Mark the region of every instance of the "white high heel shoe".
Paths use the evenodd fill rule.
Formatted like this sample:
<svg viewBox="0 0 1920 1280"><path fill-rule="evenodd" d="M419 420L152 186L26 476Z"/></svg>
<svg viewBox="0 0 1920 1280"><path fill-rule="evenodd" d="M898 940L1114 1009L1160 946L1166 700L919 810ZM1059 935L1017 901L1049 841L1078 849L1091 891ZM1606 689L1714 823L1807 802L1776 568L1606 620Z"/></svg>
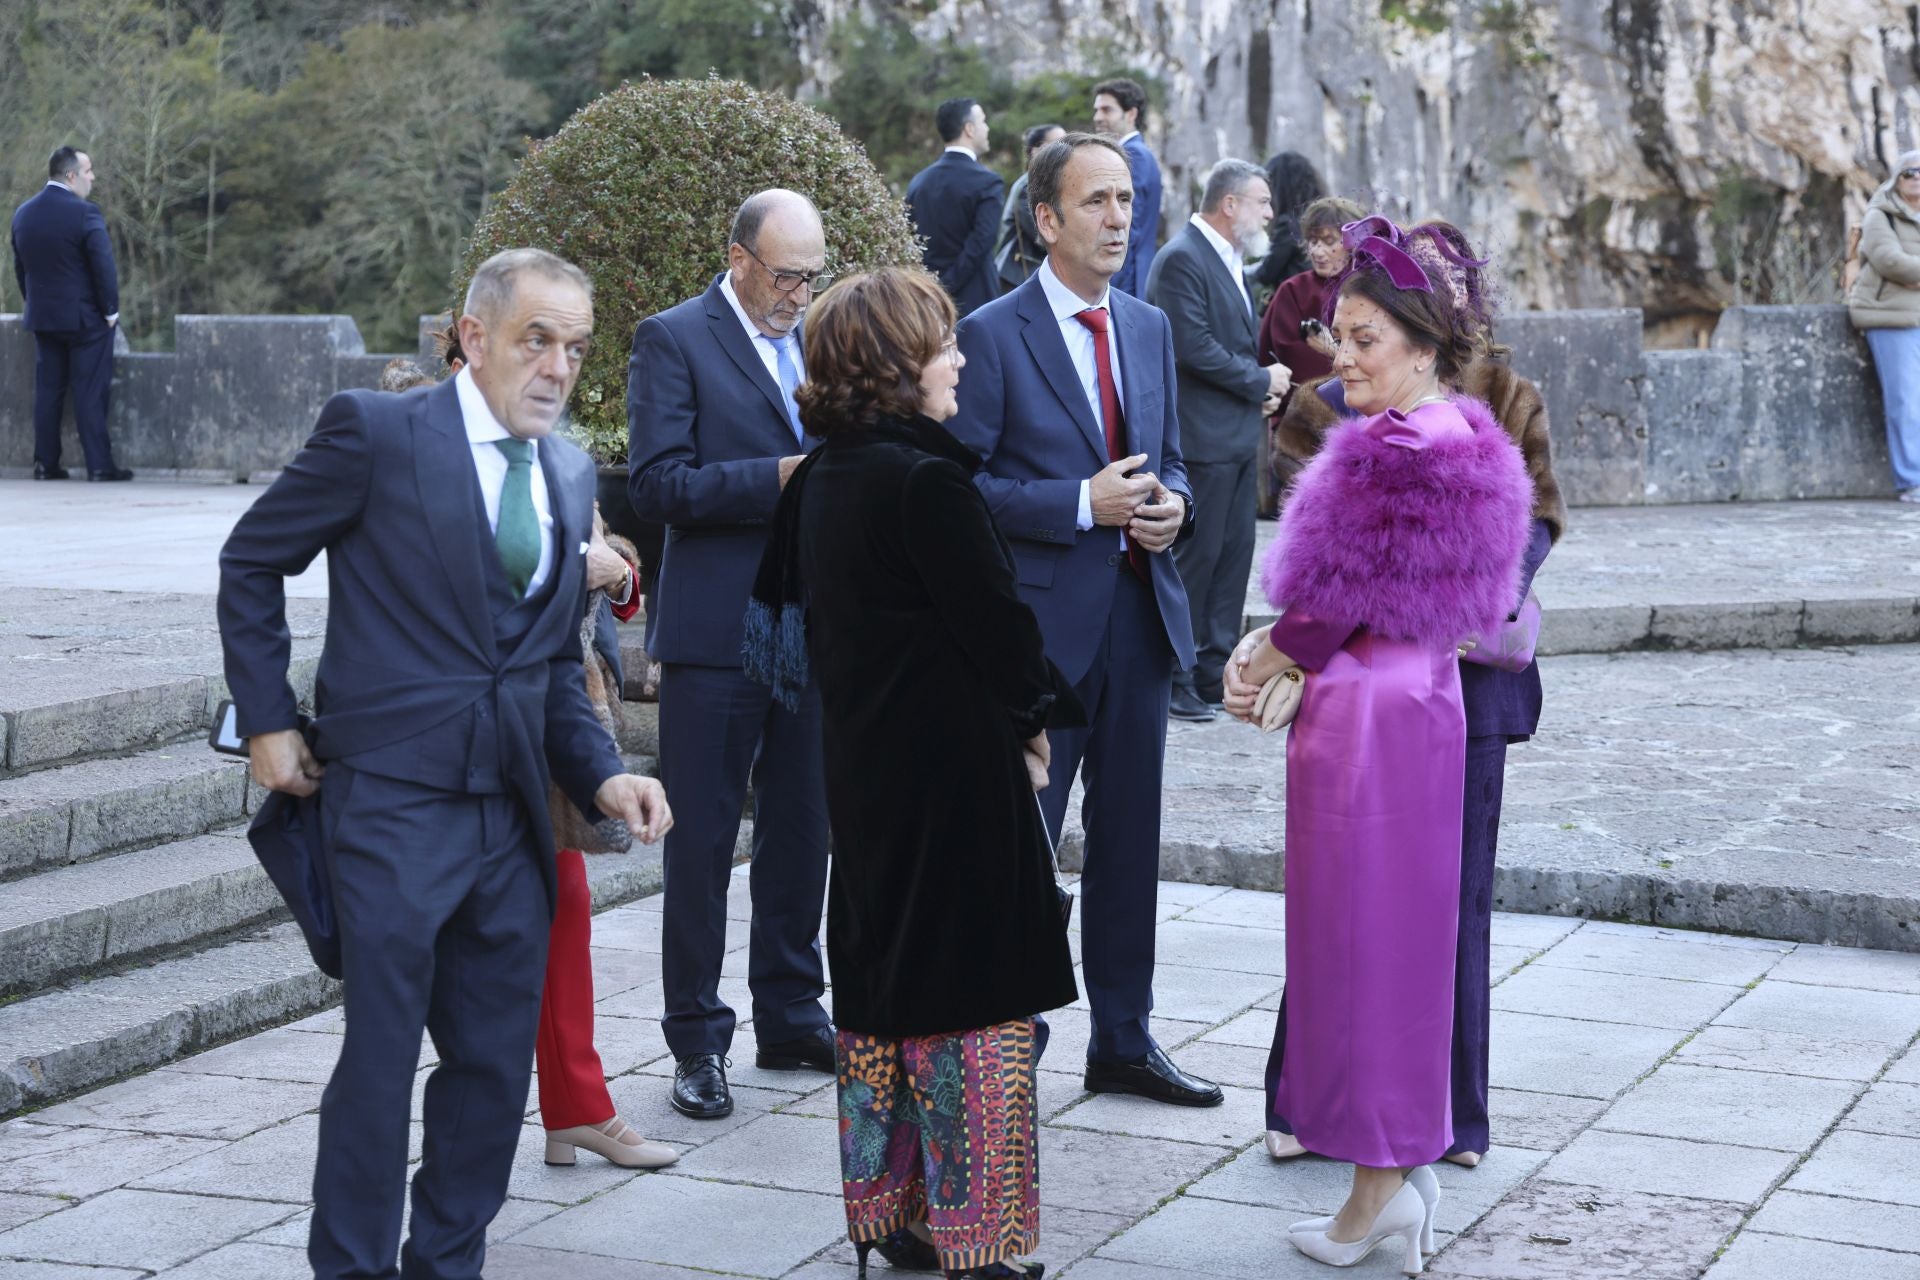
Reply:
<svg viewBox="0 0 1920 1280"><path fill-rule="evenodd" d="M1414 1167L1407 1175L1406 1182L1412 1186L1423 1202L1425 1212L1421 1232L1421 1249L1428 1254L1435 1252L1434 1225L1440 1189L1436 1175L1429 1165ZM1298 1222L1289 1227L1289 1232L1329 1230L1335 1220L1333 1215Z"/></svg>
<svg viewBox="0 0 1920 1280"><path fill-rule="evenodd" d="M549 1166L569 1167L577 1163L577 1148L585 1148L624 1168L655 1169L676 1163L679 1153L671 1147L650 1141L626 1142L628 1136L639 1137L617 1115L600 1126L583 1125L547 1132L544 1159Z"/></svg>
<svg viewBox="0 0 1920 1280"><path fill-rule="evenodd" d="M1407 1275L1417 1275L1425 1268L1420 1238L1427 1211L1424 1202L1410 1183L1404 1183L1382 1208L1365 1236L1355 1242L1333 1242L1324 1231L1299 1231L1288 1234L1290 1243L1309 1258L1337 1267L1351 1267L1362 1261L1379 1245L1391 1239L1403 1241L1405 1253L1401 1271Z"/></svg>

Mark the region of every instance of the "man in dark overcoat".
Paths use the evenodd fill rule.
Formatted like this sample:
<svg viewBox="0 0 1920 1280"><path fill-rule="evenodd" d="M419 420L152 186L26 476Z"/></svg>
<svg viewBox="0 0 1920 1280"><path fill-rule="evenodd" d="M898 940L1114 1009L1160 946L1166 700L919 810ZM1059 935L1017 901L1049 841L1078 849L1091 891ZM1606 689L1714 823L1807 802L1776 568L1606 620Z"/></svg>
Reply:
<svg viewBox="0 0 1920 1280"><path fill-rule="evenodd" d="M989 127L982 106L971 98L953 98L940 104L935 120L945 148L940 158L913 177L906 194L907 210L917 235L924 241L923 263L938 277L962 318L1000 293L993 259L993 247L1004 203L1005 183L980 160L989 148Z"/></svg>
<svg viewBox="0 0 1920 1280"><path fill-rule="evenodd" d="M319 796L318 813L343 972L346 1023L338 1062L322 1098L308 1259L318 1280L393 1276L479 1280L487 1226L502 1205L523 1127L556 881L547 794L551 777L591 822L618 816L645 842L672 825L661 784L629 774L587 699L580 636L593 525L594 466L580 450L554 434L593 332L590 284L577 268L546 252L525 248L496 255L476 270L458 327L467 366L450 381L400 394L348 390L329 399L306 445L237 524L221 552L218 606L226 674L258 784L286 796ZM330 607L309 738L301 732L288 670L284 583L326 552ZM411 1228L396 1271L407 1182L411 1101L423 1027L440 1059L425 1087L423 1160L413 1178Z"/></svg>
<svg viewBox="0 0 1920 1280"><path fill-rule="evenodd" d="M1111 286L1127 252L1133 189L1123 150L1106 138L1074 133L1039 152L1029 169L1029 188L1048 258L1026 283L962 321L957 338L966 363L951 433L985 458L977 483L1011 545L1020 594L1039 620L1047 655L1073 685L1091 725L1052 732L1051 780L1041 799L1052 837L1058 840L1075 774L1085 782L1085 854L1081 886L1084 977L1093 1023L1084 1080L1089 1091L1129 1092L1182 1105L1218 1105L1219 1087L1179 1071L1150 1035L1162 776L1171 670L1194 661L1187 598L1167 550L1192 520L1193 505L1181 453L1172 340L1165 314Z"/></svg>
<svg viewBox="0 0 1920 1280"><path fill-rule="evenodd" d="M47 184L17 209L10 225L15 277L24 299L24 327L35 336L34 479L65 480L69 472L60 466L60 424L69 391L90 481L131 480L132 471L115 466L107 427L112 371L113 342L120 309L116 267L109 234L100 209L86 198L94 187L94 172L89 154L65 145L51 153Z"/></svg>
<svg viewBox="0 0 1920 1280"><path fill-rule="evenodd" d="M1255 544L1258 446L1266 412L1276 407L1289 377L1284 365L1261 366L1257 357L1257 324L1244 278L1246 252L1271 217L1271 201L1264 169L1244 160L1224 159L1211 169L1199 210L1156 256L1146 284L1146 300L1165 311L1171 324L1177 373L1181 442L1198 510L1193 535L1180 541L1173 554L1189 599L1197 655L1193 669L1175 673L1170 715L1188 721L1211 721L1223 697L1221 672L1239 638Z"/></svg>

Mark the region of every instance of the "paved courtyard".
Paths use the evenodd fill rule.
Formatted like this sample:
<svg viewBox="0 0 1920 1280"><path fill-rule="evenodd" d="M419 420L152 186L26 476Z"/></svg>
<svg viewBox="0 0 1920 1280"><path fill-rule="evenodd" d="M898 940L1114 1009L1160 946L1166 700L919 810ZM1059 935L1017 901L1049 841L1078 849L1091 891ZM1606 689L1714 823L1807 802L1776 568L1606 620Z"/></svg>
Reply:
<svg viewBox="0 0 1920 1280"><path fill-rule="evenodd" d="M1625 1280L1900 1280L1920 1273L1920 957L1537 916L1499 915L1495 927L1493 1151L1476 1171L1441 1165L1443 1246L1428 1275L1496 1280L1615 1277ZM1324 1276L1284 1243L1287 1223L1337 1206L1345 1170L1315 1158L1276 1166L1262 1151L1260 1083L1284 970L1283 900L1274 893L1163 883L1155 1030L1185 1065L1223 1081L1227 1105L1199 1112L1080 1092L1076 1070L1088 1032L1084 1009L1062 1010L1041 1076L1043 1240L1035 1256L1078 1280ZM277 1280L301 1276L315 1112L341 1023L337 1009L227 1045L0 1125L0 1270L5 1280ZM680 1119L664 1102L671 1063L658 1029L658 897L616 908L595 920L599 1045L623 1116L685 1154L662 1173L623 1172L586 1155L574 1169L546 1168L532 1112L486 1273L495 1280L690 1280L717 1275L845 1280L854 1273L838 1198L833 1089L826 1077L752 1069L750 1023L736 1039L737 1113L720 1123ZM745 873L736 878L724 993L745 1014ZM1385 1249L1355 1274L1396 1274Z"/></svg>

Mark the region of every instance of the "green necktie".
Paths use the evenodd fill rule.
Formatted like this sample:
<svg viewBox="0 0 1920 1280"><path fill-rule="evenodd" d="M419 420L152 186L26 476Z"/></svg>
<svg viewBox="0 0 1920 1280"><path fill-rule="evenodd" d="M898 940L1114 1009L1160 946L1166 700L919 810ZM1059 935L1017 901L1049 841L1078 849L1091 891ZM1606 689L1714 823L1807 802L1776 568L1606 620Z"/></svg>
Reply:
<svg viewBox="0 0 1920 1280"><path fill-rule="evenodd" d="M539 564L541 552L540 525L533 505L531 484L532 444L524 439L509 438L493 442L508 459L508 468L501 492L498 519L495 532L497 552L516 597L523 597Z"/></svg>

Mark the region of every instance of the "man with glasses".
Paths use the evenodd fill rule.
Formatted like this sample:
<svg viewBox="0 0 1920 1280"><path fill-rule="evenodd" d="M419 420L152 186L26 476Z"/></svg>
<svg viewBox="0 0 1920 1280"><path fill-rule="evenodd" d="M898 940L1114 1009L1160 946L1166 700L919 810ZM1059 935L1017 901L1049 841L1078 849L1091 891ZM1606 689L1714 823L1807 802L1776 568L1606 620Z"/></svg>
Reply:
<svg viewBox="0 0 1920 1280"><path fill-rule="evenodd" d="M734 216L726 269L702 294L644 320L634 334L629 374L630 502L639 516L668 526L666 545L647 623L647 653L663 665L659 697L662 782L689 800L665 849L665 899L662 924L663 1032L677 1065L669 1101L694 1119L726 1117L733 1107L725 1072L736 1016L718 991L728 926L727 892L747 786L753 787L752 919L748 975L760 1069L834 1071L834 1040L823 1005L824 973L818 939L828 865L818 696L790 712L741 672L742 621L780 492L812 444L800 423L793 392L805 379L800 326L811 299L829 283L822 219L806 196L772 188L749 197Z"/></svg>

